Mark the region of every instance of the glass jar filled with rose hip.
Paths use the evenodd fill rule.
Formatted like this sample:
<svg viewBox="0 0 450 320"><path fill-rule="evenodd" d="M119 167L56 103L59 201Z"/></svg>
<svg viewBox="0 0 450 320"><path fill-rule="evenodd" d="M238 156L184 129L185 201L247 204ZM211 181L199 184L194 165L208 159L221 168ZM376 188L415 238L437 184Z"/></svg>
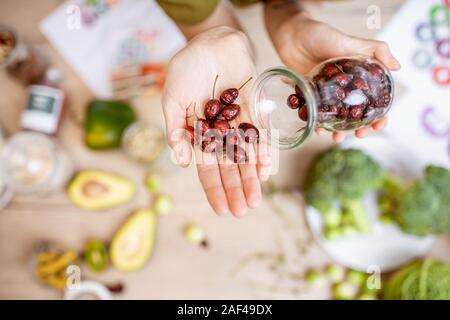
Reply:
<svg viewBox="0 0 450 320"><path fill-rule="evenodd" d="M394 95L394 84L391 74L382 63L374 59L362 56L353 56L327 60L313 68L308 75L302 76L287 68L277 67L266 70L255 82L250 103L254 122L258 128L266 130L270 135L273 143L277 143L280 149L292 149L302 144L312 133L315 128L323 128L330 131L352 130L369 125L385 116L391 106Z"/></svg>

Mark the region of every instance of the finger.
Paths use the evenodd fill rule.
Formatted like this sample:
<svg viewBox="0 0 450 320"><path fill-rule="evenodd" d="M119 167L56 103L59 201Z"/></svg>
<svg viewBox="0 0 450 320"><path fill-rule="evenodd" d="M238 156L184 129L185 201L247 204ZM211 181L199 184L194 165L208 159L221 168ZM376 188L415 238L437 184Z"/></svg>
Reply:
<svg viewBox="0 0 450 320"><path fill-rule="evenodd" d="M246 199L244 193L242 185L241 180L239 169L237 164L231 163L221 164L220 163L219 168L222 181L224 187L228 202L228 206L233 215L237 217L241 217L246 214L247 206Z"/></svg>
<svg viewBox="0 0 450 320"><path fill-rule="evenodd" d="M190 164L192 156L192 149L190 144L185 137L186 115L186 109L181 106L177 103L174 100L169 94L165 93L163 95L162 102L167 132L166 132L168 143L174 151L176 158L178 164L183 167L186 167Z"/></svg>
<svg viewBox="0 0 450 320"><path fill-rule="evenodd" d="M322 128L316 128L315 131L317 135L322 136L326 133L326 130Z"/></svg>
<svg viewBox="0 0 450 320"><path fill-rule="evenodd" d="M260 132L260 142L255 145L256 158L257 162L257 167L256 165L258 176L260 181L267 181L271 175L272 167L272 159L271 144L267 141L267 137Z"/></svg>
<svg viewBox="0 0 450 320"><path fill-rule="evenodd" d="M401 66L397 59L393 56L388 45L382 41L362 39L362 38L353 37L351 41L346 42L346 51L350 54L355 52L375 57L385 65L391 70L400 70Z"/></svg>
<svg viewBox="0 0 450 320"><path fill-rule="evenodd" d="M387 122L387 118L382 118L384 119L381 119L377 121L372 124L372 128L376 131L380 131L381 130L386 126Z"/></svg>
<svg viewBox="0 0 450 320"><path fill-rule="evenodd" d="M207 197L208 201L215 212L219 215L225 215L229 210L227 198L222 182L218 165L210 158L215 156L211 154L204 153L197 147L195 147L197 167L197 169L200 181Z"/></svg>
<svg viewBox="0 0 450 320"><path fill-rule="evenodd" d="M257 207L261 201L261 188L256 167L256 156L252 145L247 148L248 150L248 163L239 164L239 169L243 186L243 188L247 204L248 207L253 208Z"/></svg>
<svg viewBox="0 0 450 320"><path fill-rule="evenodd" d="M336 143L340 143L344 141L345 139L345 133L341 131L335 131L337 132L333 132L333 139Z"/></svg>
<svg viewBox="0 0 450 320"><path fill-rule="evenodd" d="M369 133L370 129L369 127L365 127L355 130L355 136L358 138L362 138L366 137Z"/></svg>

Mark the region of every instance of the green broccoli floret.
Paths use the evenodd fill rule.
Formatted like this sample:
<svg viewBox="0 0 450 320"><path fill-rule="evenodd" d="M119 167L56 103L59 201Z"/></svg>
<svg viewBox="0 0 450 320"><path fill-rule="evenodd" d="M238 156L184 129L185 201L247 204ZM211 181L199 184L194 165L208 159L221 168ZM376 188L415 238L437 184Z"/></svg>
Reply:
<svg viewBox="0 0 450 320"><path fill-rule="evenodd" d="M377 189L382 185L384 177L384 171L378 164L362 151L354 149L346 149L334 148L319 155L313 162L313 164L308 172L305 183L305 199L308 204L318 209L325 217L325 222L329 220L328 216L335 216L337 209L341 214L342 225L350 225L354 226L361 232L366 232L370 231L370 224L363 207L362 200L367 191ZM336 226L325 226L329 228Z"/></svg>
<svg viewBox="0 0 450 320"><path fill-rule="evenodd" d="M414 262L404 267L392 275L385 283L383 291L383 298L390 300L450 300L450 264L430 259Z"/></svg>
<svg viewBox="0 0 450 320"><path fill-rule="evenodd" d="M424 178L416 181L410 184L401 183L393 178L386 179L378 200L380 211L382 216L391 215L404 232L415 235L442 234L446 234L450 233L450 171L441 167L433 166L427 166L425 170Z"/></svg>

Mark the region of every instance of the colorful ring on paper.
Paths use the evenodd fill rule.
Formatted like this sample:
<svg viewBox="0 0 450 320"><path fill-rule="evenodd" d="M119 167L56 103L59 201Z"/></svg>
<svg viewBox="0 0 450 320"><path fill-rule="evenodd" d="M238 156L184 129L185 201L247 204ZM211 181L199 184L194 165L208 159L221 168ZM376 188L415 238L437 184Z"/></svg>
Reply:
<svg viewBox="0 0 450 320"><path fill-rule="evenodd" d="M450 85L450 69L449 67L440 65L433 68L432 73L433 80L438 84L441 85L445 86ZM441 77L440 75L444 73L446 73L446 79L441 79Z"/></svg>
<svg viewBox="0 0 450 320"><path fill-rule="evenodd" d="M437 24L441 24L450 23L450 11L447 6L443 5L438 5L440 6L435 6L430 10L429 15L431 24L435 25ZM445 15L443 21L438 21L438 14L442 11L443 11Z"/></svg>
<svg viewBox="0 0 450 320"><path fill-rule="evenodd" d="M437 126L433 124L430 118L435 111L433 107L431 106L426 106L423 111L422 114L422 121L421 121L424 128L430 135L440 138L449 136L450 138L450 122L448 122L446 127L441 129L440 130L435 127Z"/></svg>
<svg viewBox="0 0 450 320"><path fill-rule="evenodd" d="M420 49L418 49L413 55L412 59L415 66L420 69L424 69L430 67L432 64L433 59L430 53L424 50Z"/></svg>
<svg viewBox="0 0 450 320"><path fill-rule="evenodd" d="M434 27L434 25L429 23L422 23L418 25L415 32L416 36L417 39L423 42L429 41L432 40L436 40L436 35ZM429 33L429 36L425 36L425 34L424 34L427 29Z"/></svg>
<svg viewBox="0 0 450 320"><path fill-rule="evenodd" d="M443 39L436 42L436 49L438 54L443 58L450 58L450 38L446 38L448 39Z"/></svg>

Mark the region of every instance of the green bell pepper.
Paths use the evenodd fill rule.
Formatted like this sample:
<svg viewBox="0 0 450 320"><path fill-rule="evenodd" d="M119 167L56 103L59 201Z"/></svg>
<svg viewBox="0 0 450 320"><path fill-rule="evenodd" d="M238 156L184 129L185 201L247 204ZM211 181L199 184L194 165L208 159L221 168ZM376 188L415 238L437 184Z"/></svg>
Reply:
<svg viewBox="0 0 450 320"><path fill-rule="evenodd" d="M128 104L116 101L100 100L94 100L89 103L86 110L85 131L85 143L88 148L99 150L119 148L121 144L122 135L126 127L133 123L136 119L134 111Z"/></svg>

